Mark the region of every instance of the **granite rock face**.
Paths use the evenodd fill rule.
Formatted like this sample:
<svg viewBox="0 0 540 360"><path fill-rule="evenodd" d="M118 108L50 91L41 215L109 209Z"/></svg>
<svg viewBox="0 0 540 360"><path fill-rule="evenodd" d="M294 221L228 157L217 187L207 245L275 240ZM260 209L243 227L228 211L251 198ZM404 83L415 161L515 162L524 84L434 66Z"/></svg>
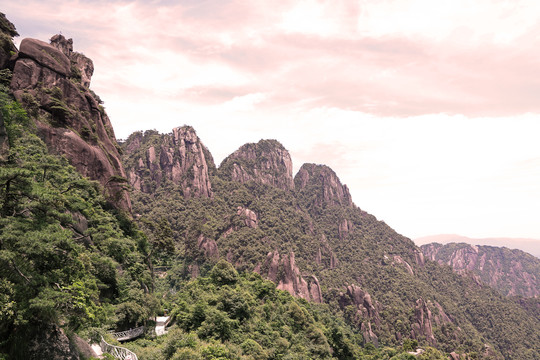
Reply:
<svg viewBox="0 0 540 360"><path fill-rule="evenodd" d="M15 63L10 87L18 101L24 106L28 113L34 120L41 136L52 152L66 156L72 165L83 175L101 183L110 202L118 208L129 211L131 207L130 199L125 187L125 173L120 158L119 149L110 120L100 104L100 99L88 88L93 69L92 61L83 55L72 51L73 42L60 35L54 35L51 45L37 39L23 39ZM84 82L80 69L84 69L91 66L92 71L86 71Z"/></svg>
<svg viewBox="0 0 540 360"><path fill-rule="evenodd" d="M313 275L302 275L296 263L294 252L281 256L278 251L268 252L266 261L262 268L256 268L260 274L277 284L277 288L288 292L292 295L310 301L317 303L322 303L323 299L318 279Z"/></svg>
<svg viewBox="0 0 540 360"><path fill-rule="evenodd" d="M290 154L280 143L275 140L262 140L255 144L253 143L246 144L230 155L222 162L219 168L219 174L225 178L242 183L250 181L254 181L258 183L270 185L285 190L292 190L294 186L292 174L292 162Z"/></svg>
<svg viewBox="0 0 540 360"><path fill-rule="evenodd" d="M416 302L414 312L414 320L411 331L411 338L417 339L423 336L431 346L436 346L437 342L434 335L433 330L435 326L440 326L444 324L452 322L449 316L444 311L441 305L437 302L425 301L420 297Z"/></svg>
<svg viewBox="0 0 540 360"><path fill-rule="evenodd" d="M372 324L378 328L381 324L380 312L382 311L382 307L380 303L372 300L371 295L360 287L354 284L346 287L346 291L339 294L339 302L341 309L351 305L356 308L356 321L361 324L361 331L364 338L364 342L368 342L372 343L376 346L378 346L378 338L373 329Z"/></svg>
<svg viewBox="0 0 540 360"><path fill-rule="evenodd" d="M180 186L186 198L198 197L211 198L213 194L209 172L215 168L212 157L191 127L185 126L174 128L171 134L159 134L154 131L140 132L131 135L123 145L125 153L124 157L130 185L136 190L151 194L158 188L168 183Z"/></svg>
<svg viewBox="0 0 540 360"><path fill-rule="evenodd" d="M303 164L294 179L296 191L309 191L312 196L312 203L319 206L326 205L353 207L352 198L347 186L342 184L334 171L327 166L323 165L309 164ZM349 230L347 222L340 224L340 230L344 234Z"/></svg>
<svg viewBox="0 0 540 360"><path fill-rule="evenodd" d="M488 285L498 290L503 294L509 296L540 297L540 259L522 251L490 246L478 246L462 243L454 243L444 244L432 243L420 246L422 251L426 258L439 263L450 265L457 273L472 275L477 281Z"/></svg>

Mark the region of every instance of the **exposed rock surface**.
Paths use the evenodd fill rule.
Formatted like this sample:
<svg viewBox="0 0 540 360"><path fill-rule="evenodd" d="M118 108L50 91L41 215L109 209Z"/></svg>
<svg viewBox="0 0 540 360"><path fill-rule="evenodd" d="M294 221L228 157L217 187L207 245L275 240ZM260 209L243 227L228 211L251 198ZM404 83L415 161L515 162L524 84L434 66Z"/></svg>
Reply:
<svg viewBox="0 0 540 360"><path fill-rule="evenodd" d="M280 256L278 251L268 253L266 261L262 268L264 272L261 275L265 276L270 280L278 284L277 288L288 292L294 296L318 303L323 303L322 295L318 279L313 275L302 275L295 261L295 254L291 251L288 255ZM259 266L257 270L261 271Z"/></svg>
<svg viewBox="0 0 540 360"><path fill-rule="evenodd" d="M409 274L414 276L414 272L410 264L404 260L403 259L402 257L398 255L394 255L394 263L403 265L405 267Z"/></svg>
<svg viewBox="0 0 540 360"><path fill-rule="evenodd" d="M344 308L350 305L356 306L356 321L361 323L361 330L365 342L370 342L377 346L378 344L378 338L372 329L372 321L377 327L381 325L380 311L382 311L382 307L380 303L373 301L370 294L359 287L359 286L353 284L346 287L345 293L341 292L339 295L339 303L341 308Z"/></svg>
<svg viewBox="0 0 540 360"><path fill-rule="evenodd" d="M219 172L225 178L242 183L253 181L263 184L271 185L284 190L292 190L294 186L292 174L292 162L290 154L280 143L275 140L260 140L257 144L253 143L245 144L232 154L227 157L220 165Z"/></svg>
<svg viewBox="0 0 540 360"><path fill-rule="evenodd" d="M490 246L478 246L461 243L451 243L444 245L436 243L421 245L421 250L428 259L449 265L458 273L467 273L471 272L482 282L498 290L505 295L511 296L518 295L529 297L540 297L540 259L535 257L520 250L515 250Z"/></svg>
<svg viewBox="0 0 540 360"><path fill-rule="evenodd" d="M327 166L323 165L309 164L303 164L299 171L296 175L294 180L296 191L306 190L311 195L313 204L320 206L325 205L334 205L352 207L353 205L352 199L347 186L342 184L334 171ZM348 230L348 223L340 224L340 230Z"/></svg>
<svg viewBox="0 0 540 360"><path fill-rule="evenodd" d="M239 215L243 217L245 225L250 228L257 228L258 226L258 218L256 213L248 208L238 207L237 211L237 215Z"/></svg>
<svg viewBox="0 0 540 360"><path fill-rule="evenodd" d="M210 169L215 168L211 155L190 126L176 127L170 134L159 134L154 131L139 132L131 135L123 145L125 153L124 157L130 185L135 189L147 193L152 193L159 187L169 182L176 185L180 185L185 198L198 197L212 198L213 194L209 173Z"/></svg>
<svg viewBox="0 0 540 360"><path fill-rule="evenodd" d="M198 248L204 252L205 257L209 258L213 258L215 259L219 257L219 253L218 249L217 244L214 240L207 237L202 234L201 234L198 239Z"/></svg>
<svg viewBox="0 0 540 360"><path fill-rule="evenodd" d="M321 245L318 250L316 256L315 261L318 265L322 265L326 268L333 269L337 267L339 263L337 256L331 248L328 243L326 238L323 234L321 237Z"/></svg>
<svg viewBox="0 0 540 360"><path fill-rule="evenodd" d="M98 98L89 88L91 72L86 72L86 79L83 83L78 67L90 66L91 60L82 55L72 51L72 42L61 35L56 35L52 45L35 39L23 39L14 65L11 88L17 100L21 102L36 123L39 132L51 151L66 156L70 162L81 174L99 182L105 187L107 196L115 206L127 210L131 207L128 194L124 187L125 175L112 126Z"/></svg>
<svg viewBox="0 0 540 360"><path fill-rule="evenodd" d="M441 305L437 302L433 303L430 301L426 302L421 298L416 301L414 313L414 320L411 331L411 338L417 339L423 336L431 346L436 346L436 340L433 333L434 324L435 325L439 326L446 323L451 323L451 319L445 313ZM437 310L432 312L432 309L436 309Z"/></svg>

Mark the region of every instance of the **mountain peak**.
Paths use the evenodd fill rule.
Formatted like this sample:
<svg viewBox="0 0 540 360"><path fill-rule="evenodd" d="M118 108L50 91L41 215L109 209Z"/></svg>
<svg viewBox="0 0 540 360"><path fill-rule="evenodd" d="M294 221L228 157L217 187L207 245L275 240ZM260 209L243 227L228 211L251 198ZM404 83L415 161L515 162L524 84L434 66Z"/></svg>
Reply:
<svg viewBox="0 0 540 360"><path fill-rule="evenodd" d="M130 185L137 190L151 194L157 188L168 182L181 186L184 196L188 198L195 197L212 198L213 193L208 170L216 168L212 157L191 126L175 127L170 134L160 134L156 131L139 132L131 135L123 145L125 150L126 167Z"/></svg>
<svg viewBox="0 0 540 360"><path fill-rule="evenodd" d="M229 179L242 183L253 181L263 184L271 185L284 190L292 190L294 186L292 174L292 161L289 153L282 144L275 140L261 140L257 143L249 143L242 146L222 162L219 169L220 174Z"/></svg>
<svg viewBox="0 0 540 360"><path fill-rule="evenodd" d="M334 171L326 165L322 165L306 163L300 169L294 179L295 187L298 191L307 192L312 196L312 201L318 206L325 204L352 207L353 203L348 187L342 184Z"/></svg>
<svg viewBox="0 0 540 360"><path fill-rule="evenodd" d="M112 125L97 95L88 88L94 67L91 60L83 55L73 51L73 42L60 35L54 35L50 44L36 39L26 38L21 41L19 52L10 61L14 61L13 72L10 87L16 99L22 104L29 115L34 119L40 135L52 152L64 155L81 174L99 182L104 186L109 199L114 206L127 210L131 209L130 198L124 186L125 174L120 158L119 149Z"/></svg>

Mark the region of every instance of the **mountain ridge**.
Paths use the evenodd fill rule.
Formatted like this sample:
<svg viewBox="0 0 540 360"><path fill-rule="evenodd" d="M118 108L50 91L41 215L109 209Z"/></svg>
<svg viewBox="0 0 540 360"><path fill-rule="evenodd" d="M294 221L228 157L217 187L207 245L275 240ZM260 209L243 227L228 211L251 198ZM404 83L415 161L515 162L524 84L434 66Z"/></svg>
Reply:
<svg viewBox="0 0 540 360"><path fill-rule="evenodd" d="M440 263L449 265L458 273L472 272L481 281L500 291L507 296L540 297L540 259L520 250L483 245L472 245L464 243L448 243L444 245L436 243L429 243L420 247L426 258Z"/></svg>
<svg viewBox="0 0 540 360"><path fill-rule="evenodd" d="M186 276L203 276L208 266L219 258L226 259L241 271L255 271L295 296L310 300L319 298L319 291L324 302L342 311L348 311L347 319L363 336L365 343L393 345L411 337L424 344L438 347L447 352L457 351L482 353L485 358L497 358L497 350L509 359L518 356L509 349L496 345L486 352L484 345L518 335L506 332L499 316L491 317L495 331L488 331L480 312L498 313L500 309L481 300L491 298L492 303L502 307L511 306L514 320L527 318L525 309L471 278L464 278L426 258L411 240L401 235L354 204L347 189L332 170L324 165L304 164L295 176L293 189L270 180L285 175L286 180L291 173L280 161L270 160L283 158L284 147L276 141L262 142L245 145L223 161L221 166L209 174L215 196L211 199L182 198L181 184L171 184L152 194L133 194L134 210L144 218L165 217L171 224L175 238L182 246L186 255L181 257ZM245 151L250 168L245 161L239 152ZM234 172L235 163L244 170ZM144 154L127 154L133 159ZM250 175L243 177L234 177L234 173ZM266 152L256 149L262 143ZM402 315L408 312L414 313L409 318ZM520 342L517 337L510 342ZM388 309L400 309L394 313Z"/></svg>
<svg viewBox="0 0 540 360"><path fill-rule="evenodd" d="M298 358L350 359L355 357L337 351L355 347L335 324L341 319L354 331L354 342L363 345L362 358L402 356L389 347L415 350L413 344L457 359L537 359L540 355L540 325L535 318L535 303L507 298L472 277L464 277L424 257L413 242L356 205L334 171L323 165L305 164L293 180L288 151L274 139L241 146L224 168L216 168L210 153L190 126L180 127L165 135L152 131L140 132L116 147L99 107L83 112L96 97L83 85L88 81L81 72L91 72L89 62L70 58L70 41L63 38L54 45L26 41L25 56L18 58L19 71L14 73L12 91L23 90L19 97L30 118L23 112L10 113L16 105L1 92L9 141L23 141L22 145L9 148L6 166L2 168L2 199L1 226L0 269L3 305L29 307L23 316L38 315L62 333L61 325L75 331L95 325L126 328L153 317L159 308L173 309L175 323L190 334L171 339L172 353L160 352L158 358L171 358L179 345L172 342L198 344L205 339L204 351L222 351L226 340L234 342L236 354L221 352L221 358L242 359L251 351L267 356L257 343L234 331L246 315L246 308L259 309L256 318L268 320L249 324L255 338L279 340L280 354L303 354ZM96 148L111 166L117 153L123 158L113 178L110 172L101 172L100 161L79 164L77 173L62 157L52 155L73 139ZM1 336L19 335L11 329L21 329L17 315L1 312L10 322L0 321ZM290 319L284 321L264 304L267 295L287 306ZM32 133L32 125L20 130L20 139L10 135L27 120L38 122L48 147ZM108 205L101 193L111 177L119 183L116 195L108 191ZM136 224L123 212L114 210L113 206L129 211L125 204L130 198ZM31 74L41 75L50 87L42 91ZM240 282L254 290L250 293L232 286L239 280L238 270L244 278ZM74 134L65 144L47 133ZM300 306L327 309L326 315L318 315ZM317 324L319 316L330 320L328 329ZM124 191L126 180L134 189L129 199ZM97 175L101 184L85 180L85 176ZM66 157L77 165L75 153L65 152ZM271 285L251 272L256 272L275 283ZM28 88L20 89L23 79L30 80ZM16 190L13 194L10 182L18 179ZM309 341L295 341L299 332ZM165 269L156 277L155 264ZM322 345L309 350L300 344ZM28 225L38 229L28 237ZM107 151L106 138L116 150ZM77 359L76 355L68 354L60 358ZM19 345L17 355L28 350ZM18 151L20 159L8 156ZM21 115L18 124L12 116ZM129 179L122 172L124 163ZM276 286L290 293L275 291ZM289 294L299 299L291 302Z"/></svg>
<svg viewBox="0 0 540 360"><path fill-rule="evenodd" d="M465 243L473 245L481 245L501 247L506 247L510 249L518 249L540 258L540 239L526 238L498 237L475 238L454 234L440 234L436 235L430 235L416 238L412 240L419 246L430 243L438 243L445 244L450 242Z"/></svg>

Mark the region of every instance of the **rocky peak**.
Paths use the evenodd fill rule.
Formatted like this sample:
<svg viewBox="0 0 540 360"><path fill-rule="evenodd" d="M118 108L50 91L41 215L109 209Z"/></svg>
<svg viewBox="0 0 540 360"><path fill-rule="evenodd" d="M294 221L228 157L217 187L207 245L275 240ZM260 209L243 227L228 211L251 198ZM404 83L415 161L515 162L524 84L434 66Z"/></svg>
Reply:
<svg viewBox="0 0 540 360"><path fill-rule="evenodd" d="M73 39L66 39L63 35L57 34L51 38L50 43L70 59L70 69L74 77L81 81L81 84L86 87L90 87L90 82L94 71L94 66L92 60L80 53L73 51Z"/></svg>
<svg viewBox="0 0 540 360"><path fill-rule="evenodd" d="M90 81L89 76L85 82L77 64L91 64L91 60L72 51L74 43L60 35L55 35L51 45L36 39L23 39L13 67L13 73L10 86L17 100L24 106L28 113L35 121L39 133L51 151L66 156L72 165L83 175L91 179L99 181L105 189L105 193L113 205L125 210L130 210L131 206L129 196L125 188L125 173L120 158L119 149L110 120L100 104L100 100L88 87ZM86 71L87 75L94 71L92 66L92 71Z"/></svg>
<svg viewBox="0 0 540 360"><path fill-rule="evenodd" d="M257 144L253 143L245 144L232 154L227 157L220 165L219 171L225 178L242 183L253 181L263 184L271 185L284 190L292 190L294 186L292 175L292 161L289 153L277 140L260 140Z"/></svg>
<svg viewBox="0 0 540 360"><path fill-rule="evenodd" d="M296 190L308 196L313 203L319 206L325 205L334 205L352 207L353 205L352 199L347 186L342 184L334 171L327 166L323 165L309 164L303 164L294 179Z"/></svg>
<svg viewBox="0 0 540 360"><path fill-rule="evenodd" d="M450 265L454 271L466 275L472 275L484 283L498 290L505 295L511 296L520 295L526 297L540 297L540 259L520 250L487 246L477 246L464 243L454 243L444 244L432 243L420 246L422 251L426 258L439 263Z"/></svg>
<svg viewBox="0 0 540 360"><path fill-rule="evenodd" d="M184 196L188 198L193 197L214 197L208 172L215 168L212 156L197 136L195 131L191 126L176 127L170 134L160 134L155 131L133 133L123 145L125 153L124 157L130 185L137 190L151 194L155 189L169 182L181 186Z"/></svg>

